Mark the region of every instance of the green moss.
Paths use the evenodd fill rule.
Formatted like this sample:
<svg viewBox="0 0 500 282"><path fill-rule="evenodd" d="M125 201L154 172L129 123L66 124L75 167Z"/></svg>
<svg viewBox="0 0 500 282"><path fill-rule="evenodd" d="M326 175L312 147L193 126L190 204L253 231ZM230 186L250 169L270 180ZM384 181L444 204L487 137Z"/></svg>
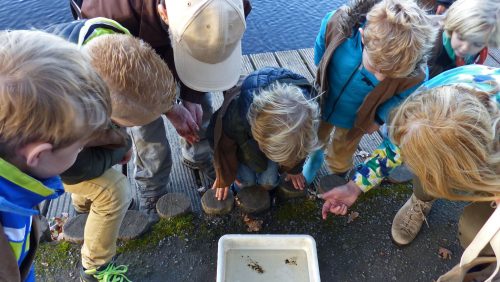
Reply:
<svg viewBox="0 0 500 282"><path fill-rule="evenodd" d="M79 245L73 244L66 241L61 241L59 242L43 243L39 245L36 255L35 263L36 273L44 273L53 269L68 269L73 267L75 263L79 262Z"/></svg>
<svg viewBox="0 0 500 282"><path fill-rule="evenodd" d="M361 195L358 202L360 202L380 196L386 197L407 198L412 192L412 186L411 182L407 183L396 184L388 183L384 183L380 186L373 189L368 192Z"/></svg>
<svg viewBox="0 0 500 282"><path fill-rule="evenodd" d="M292 220L301 222L308 221L312 221L317 219L318 213L318 205L316 201L305 199L299 201L291 201L284 203L280 204L276 212L276 218L280 221L284 222Z"/></svg>
<svg viewBox="0 0 500 282"><path fill-rule="evenodd" d="M153 226L151 231L143 236L137 239L121 243L117 249L117 253L122 253L135 250L156 246L160 241L169 236L176 236L183 238L193 233L195 224L193 224L194 217L191 213L186 215L183 215L169 219L161 219L158 223Z"/></svg>

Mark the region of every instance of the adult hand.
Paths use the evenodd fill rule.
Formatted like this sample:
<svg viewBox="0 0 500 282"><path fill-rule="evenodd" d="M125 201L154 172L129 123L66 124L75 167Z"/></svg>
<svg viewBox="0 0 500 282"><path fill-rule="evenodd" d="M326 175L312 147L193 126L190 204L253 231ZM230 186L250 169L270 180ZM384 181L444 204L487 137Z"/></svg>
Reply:
<svg viewBox="0 0 500 282"><path fill-rule="evenodd" d="M181 137L185 138L187 142L191 144L195 143L199 141L198 132L199 128L190 112L182 105L178 104L175 104L170 111L165 114L176 130Z"/></svg>
<svg viewBox="0 0 500 282"><path fill-rule="evenodd" d="M287 174L287 176L285 178L286 181L291 181L295 189L299 190L303 190L305 187L305 178L302 173L297 173L299 174Z"/></svg>
<svg viewBox="0 0 500 282"><path fill-rule="evenodd" d="M380 127L380 126L377 122L373 122L375 123L371 123L373 124L369 126L371 127L368 127L366 131L367 131L368 134L371 134L377 131Z"/></svg>
<svg viewBox="0 0 500 282"><path fill-rule="evenodd" d="M194 120L199 127L201 127L203 112L201 105L201 104L194 103L183 100L182 103L185 108L190 112Z"/></svg>
<svg viewBox="0 0 500 282"><path fill-rule="evenodd" d="M359 195L362 191L353 181L349 181L347 184L336 187L325 193L321 195L325 202L322 209L322 215L323 219L327 219L328 212L338 215L344 215L347 213L347 209L356 201Z"/></svg>

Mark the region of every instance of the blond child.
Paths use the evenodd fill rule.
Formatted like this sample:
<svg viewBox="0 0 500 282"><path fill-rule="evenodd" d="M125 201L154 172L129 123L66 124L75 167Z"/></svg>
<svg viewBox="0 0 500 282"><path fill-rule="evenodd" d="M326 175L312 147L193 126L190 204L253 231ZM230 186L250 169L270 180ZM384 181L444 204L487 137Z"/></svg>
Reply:
<svg viewBox="0 0 500 282"><path fill-rule="evenodd" d="M109 94L107 86L91 66L89 57L78 50L77 46L66 42L58 37L37 31L2 31L0 35L0 250L3 258L0 267L0 277L6 281L35 281L33 262L39 236L37 217L39 212L32 208L45 200L56 198L64 192L60 178L56 176L72 165L81 149L94 131L109 126L108 115L110 111Z"/></svg>
<svg viewBox="0 0 500 282"><path fill-rule="evenodd" d="M213 186L216 191L216 197L220 200L226 199L231 184L237 190L259 185L269 191L279 185L280 173L298 174L301 170L305 157L317 148L318 143L315 131L317 127L318 109L316 102L310 98L313 94L311 86L305 78L288 70L280 68L263 68L250 74L242 80L239 85L227 92L222 108L215 113L209 126L209 135L214 144L216 179Z"/></svg>
<svg viewBox="0 0 500 282"><path fill-rule="evenodd" d="M353 165L353 155L363 135L377 130L379 126L385 123L390 110L409 96L426 78L426 57L431 48L435 33L428 16L414 1L398 0L384 0L374 4L378 1L353 1L337 10L327 14L322 23L315 45L315 62L318 66L317 82L322 93L321 122L318 132L319 139L325 147L312 153L304 166L303 175L308 184L312 182L324 159L323 149L327 149L326 162L331 172L344 177ZM302 189L305 183L294 187ZM330 135L335 127L331 143Z"/></svg>
<svg viewBox="0 0 500 282"><path fill-rule="evenodd" d="M429 59L430 75L431 78L442 72L458 66L473 64L483 64L488 54L488 46L495 47L499 47L500 37L500 0L480 0L476 1L460 0L452 4L443 19L434 47L431 58Z"/></svg>
<svg viewBox="0 0 500 282"><path fill-rule="evenodd" d="M466 247L493 210L489 203L500 198L500 143L499 139L500 69L477 65L470 65L452 69L437 76L424 84L421 90L413 95L393 113L388 132L392 141L387 140L361 165L356 169L356 173L350 182L324 194L323 218L330 212L344 215L361 192L366 192L378 185L389 172L404 161L419 181L414 182L414 193L396 215L393 222L391 232L393 241L399 245L408 245L416 237L436 197L454 200L473 201L479 202L466 208L459 223L461 244Z"/></svg>
<svg viewBox="0 0 500 282"><path fill-rule="evenodd" d="M175 83L172 75L167 66L149 45L130 35L127 30L114 21L103 18L79 21L52 27L52 31L69 38L78 38L78 44L83 46L83 50L89 54L92 65L109 86L112 106L111 119L114 125L114 130L97 134L92 146L87 146L79 155L74 165L62 175L66 191L72 193L72 200L77 213L89 212L84 231L84 243L81 250L82 258L82 267L80 271L81 281L100 281L107 277L125 278L126 267L114 265L113 258L116 253L116 242L119 229L130 203L128 180L121 172L111 168L113 165L125 163L130 159L131 140L124 131L125 127L140 126L152 122L171 109L175 100ZM165 153L170 159L170 149L166 152L150 152L153 153ZM121 142L120 136L127 136L126 142Z"/></svg>

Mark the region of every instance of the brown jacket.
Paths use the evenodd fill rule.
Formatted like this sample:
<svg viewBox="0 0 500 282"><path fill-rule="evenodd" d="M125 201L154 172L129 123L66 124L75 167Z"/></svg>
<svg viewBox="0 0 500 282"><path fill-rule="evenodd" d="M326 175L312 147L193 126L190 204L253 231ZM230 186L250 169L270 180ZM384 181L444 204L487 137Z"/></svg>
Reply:
<svg viewBox="0 0 500 282"><path fill-rule="evenodd" d="M320 93L324 93L322 99L323 102L329 91L328 78L328 68L335 49L345 41L350 36L354 26L359 25L363 20L367 12L369 11L376 1L354 1L353 6L343 6L337 10L328 22L325 39L325 44L326 50L319 64L316 79L317 86ZM386 101L395 95L415 86L425 79L425 73L422 67L418 67L410 77L402 78L386 78L377 85L367 96L358 110L356 119L353 127L349 132L347 138L353 139L367 132L367 130L375 121L375 116L377 108Z"/></svg>
<svg viewBox="0 0 500 282"><path fill-rule="evenodd" d="M34 261L36 250L38 246L40 235L38 220L38 216L33 216L32 225L32 229L30 235L30 247L28 253L20 266L17 265L17 260L14 253L4 232L2 225L0 221L0 253L2 257L0 265L0 281L11 282L24 281L30 272L31 267Z"/></svg>
<svg viewBox="0 0 500 282"><path fill-rule="evenodd" d="M193 102L200 103L202 97L200 92L190 89L181 82L176 71L170 39L167 25L162 21L157 11L157 7L161 0L84 0L81 9L81 14L82 18L106 17L114 20L121 24L131 32L135 36L140 38L151 45L167 64L177 81L181 83L181 89L180 93L181 99ZM249 14L252 8L249 0L243 0L245 12L245 17Z"/></svg>

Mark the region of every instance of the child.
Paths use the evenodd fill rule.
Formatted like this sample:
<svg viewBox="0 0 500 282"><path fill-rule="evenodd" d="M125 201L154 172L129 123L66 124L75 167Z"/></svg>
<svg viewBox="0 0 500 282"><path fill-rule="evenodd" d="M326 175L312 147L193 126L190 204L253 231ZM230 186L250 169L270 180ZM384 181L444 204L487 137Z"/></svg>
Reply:
<svg viewBox="0 0 500 282"><path fill-rule="evenodd" d="M84 243L82 247L82 267L80 274L82 281L100 281L104 276L123 277L127 270L125 266L115 266L112 259L116 253L116 242L120 226L130 203L128 180L121 172L111 168L114 165L129 162L131 142L129 137L124 144L120 143L120 128L145 125L157 119L174 105L175 97L175 85L173 77L167 66L149 45L130 35L128 31L112 20L101 18L74 22L53 29L70 38L76 34L85 51L89 53L93 66L110 87L112 109L111 118L116 128L114 132L108 132L99 135L92 146L87 146L79 155L74 165L62 175L66 191L71 192L74 206L77 212L89 212L84 232ZM170 150L166 152L170 158Z"/></svg>
<svg viewBox="0 0 500 282"><path fill-rule="evenodd" d="M439 31L432 55L429 61L430 73L431 78L442 72L458 66L466 65L475 63L479 64L483 64L488 54L488 46L496 47L500 37L500 0L479 0L475 1L463 0L459 0L450 7L444 18L443 25Z"/></svg>
<svg viewBox="0 0 500 282"><path fill-rule="evenodd" d="M476 65L461 67L445 72L424 84L422 91L413 95L393 113L389 130L389 134L393 142L386 140L363 165L358 168L353 180L346 185L338 187L323 195L326 201L323 207L323 217L326 218L327 213L344 214L361 192L365 192L377 185L395 167L404 161L420 181L418 186L414 186L414 193L411 197L395 216L392 227L392 238L397 245L408 245L417 235L430 208L421 198L442 198L475 202L465 208L459 223L459 236L462 246L466 247L494 210L489 203L500 200L500 141L499 136L500 122L500 69ZM483 250L484 255L493 255L492 249L488 247Z"/></svg>
<svg viewBox="0 0 500 282"><path fill-rule="evenodd" d="M216 191L216 197L220 200L226 199L230 185L234 183L236 189L244 189L251 186L258 185L269 190L275 188L279 182L279 171L295 174L300 173L303 161L308 154L317 148L317 138L315 132L318 114L317 104L311 100L312 90L311 86L305 78L288 70L279 68L264 68L250 74L236 87L226 93L224 103L220 110L216 112L209 126L209 132L214 145L216 177L213 187Z"/></svg>
<svg viewBox="0 0 500 282"><path fill-rule="evenodd" d="M317 79L322 95L322 119L318 132L319 139L327 150L326 164L334 174L345 176L352 166L352 157L363 135L374 132L386 121L389 111L413 92L426 78L425 56L431 48L435 33L428 16L413 1L399 0L384 0L374 5L375 1L352 1L350 5L328 14L323 20L315 46L315 62L319 65ZM314 152L309 158L304 166L303 174L308 184L312 182L317 172L323 163L323 149ZM333 141L329 142L330 136L334 126ZM295 188L303 188L303 184Z"/></svg>
<svg viewBox="0 0 500 282"><path fill-rule="evenodd" d="M64 193L60 178L56 176L70 167L91 133L110 125L108 115L110 108L108 88L91 66L88 56L80 51L77 46L66 42L58 37L37 31L2 31L0 35L0 203L0 252L2 256L0 267L0 277L6 281L35 281L33 263L39 235L35 206L48 199L53 199Z"/></svg>

